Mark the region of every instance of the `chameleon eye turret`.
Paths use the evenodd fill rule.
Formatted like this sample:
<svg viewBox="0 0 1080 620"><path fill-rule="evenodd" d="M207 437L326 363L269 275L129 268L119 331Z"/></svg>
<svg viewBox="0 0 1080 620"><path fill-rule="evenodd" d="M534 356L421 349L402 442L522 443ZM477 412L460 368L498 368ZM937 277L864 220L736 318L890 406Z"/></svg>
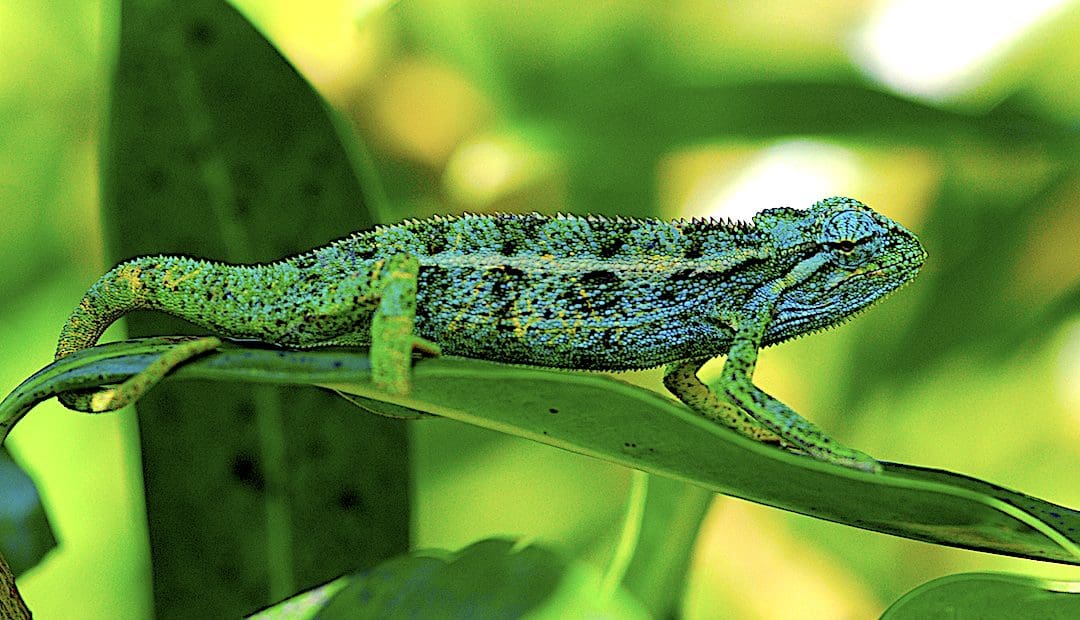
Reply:
<svg viewBox="0 0 1080 620"><path fill-rule="evenodd" d="M926 256L917 239L904 228L853 199L834 196L803 210L785 208L762 210L749 225L704 219L674 221L530 214L464 215L415 220L358 233L301 255L260 266L231 265L173 256L139 257L115 267L90 288L62 330L56 352L58 358L94 344L109 324L135 308L163 311L195 323L216 336L259 340L288 347L370 346L374 385L389 392L408 393L413 351L574 370L616 371L665 366L665 385L693 410L752 439L787 445L820 460L867 471L880 469L875 459L839 444L751 382L759 348L836 324L899 288L916 275ZM179 352L101 398L61 398L68 406L99 411L120 407L163 376L173 366L218 344L210 337ZM709 359L726 354L720 392L698 381L696 371Z"/></svg>

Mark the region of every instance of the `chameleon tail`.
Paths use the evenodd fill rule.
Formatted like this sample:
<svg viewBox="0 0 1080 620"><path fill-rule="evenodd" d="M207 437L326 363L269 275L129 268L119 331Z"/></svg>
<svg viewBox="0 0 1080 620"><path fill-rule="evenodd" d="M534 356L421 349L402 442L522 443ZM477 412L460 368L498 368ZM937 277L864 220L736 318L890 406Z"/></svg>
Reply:
<svg viewBox="0 0 1080 620"><path fill-rule="evenodd" d="M140 257L122 263L111 270L90 287L61 330L54 358L59 359L77 351L94 345L109 325L128 312L140 309L160 309L156 292L168 278L168 272L164 272L166 259L162 257ZM199 262L192 259L181 259L193 263Z"/></svg>
<svg viewBox="0 0 1080 620"><path fill-rule="evenodd" d="M139 309L172 310L172 304L160 294L164 289L175 295L184 277L175 274L192 274L211 267L209 263L186 258L144 257L130 260L117 266L92 285L61 330L55 356L59 359L95 344L107 327L127 312ZM221 342L217 337L207 337L187 342L174 347L155 360L143 370L115 387L101 390L74 391L58 394L59 401L72 410L88 412L99 412L115 410L133 402L162 379L170 370L190 358L218 347Z"/></svg>

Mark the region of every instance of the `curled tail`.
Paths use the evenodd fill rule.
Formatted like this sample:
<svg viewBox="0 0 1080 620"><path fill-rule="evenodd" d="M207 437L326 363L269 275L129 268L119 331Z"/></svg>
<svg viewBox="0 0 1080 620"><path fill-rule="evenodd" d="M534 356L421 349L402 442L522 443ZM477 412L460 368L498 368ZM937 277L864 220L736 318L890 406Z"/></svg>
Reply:
<svg viewBox="0 0 1080 620"><path fill-rule="evenodd" d="M54 358L59 359L77 351L94 345L109 325L128 312L143 309L164 311L206 326L207 321L200 321L195 310L206 302L200 296L208 280L220 279L223 265L184 257L162 256L151 256L132 259L113 268L90 287L61 330Z"/></svg>
<svg viewBox="0 0 1080 620"><path fill-rule="evenodd" d="M221 336L252 339L283 344L317 342L338 335L352 323L352 315L347 312L336 323L333 316L322 317L322 321L306 321L307 316L318 312L333 313L334 307L326 310L324 300L347 301L355 296L358 286L349 287L350 281L344 271L340 275L323 267L306 270L285 261L259 265L232 265L176 256L151 256L132 259L115 267L91 286L61 331L56 350L57 359L94 345L106 328L123 315L134 310L162 311L190 322ZM367 278L367 272L353 276Z"/></svg>
<svg viewBox="0 0 1080 620"><path fill-rule="evenodd" d="M91 286L70 316L60 332L54 359L59 359L77 351L94 345L108 326L130 311L149 307L150 294L147 285L149 258L136 258L121 264L111 270Z"/></svg>

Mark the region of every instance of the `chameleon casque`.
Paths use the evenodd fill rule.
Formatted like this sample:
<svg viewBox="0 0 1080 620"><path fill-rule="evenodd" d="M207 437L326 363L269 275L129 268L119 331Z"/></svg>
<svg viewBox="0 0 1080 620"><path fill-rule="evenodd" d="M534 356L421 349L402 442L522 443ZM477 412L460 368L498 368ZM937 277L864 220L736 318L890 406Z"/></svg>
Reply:
<svg viewBox="0 0 1080 620"><path fill-rule="evenodd" d="M701 219L671 221L562 215L468 215L415 220L357 233L316 250L263 265L230 265L177 256L137 257L112 269L90 288L60 333L56 359L93 345L108 325L127 312L140 309L165 311L228 338L253 339L284 346L370 345L375 387L398 393L408 393L413 352L454 355L508 363L577 370L616 371L666 366L664 383L686 406L755 440L785 445L824 461L868 471L881 470L874 458L832 441L817 428L751 382L759 348L837 324L913 279L927 254L912 233L854 199L833 196L803 210L781 208L762 210L749 224ZM181 361L221 344L217 337L191 341L121 386L93 394L67 393L60 400L78 410L103 411L126 405ZM717 392L697 379L697 372L708 359L727 354Z"/></svg>

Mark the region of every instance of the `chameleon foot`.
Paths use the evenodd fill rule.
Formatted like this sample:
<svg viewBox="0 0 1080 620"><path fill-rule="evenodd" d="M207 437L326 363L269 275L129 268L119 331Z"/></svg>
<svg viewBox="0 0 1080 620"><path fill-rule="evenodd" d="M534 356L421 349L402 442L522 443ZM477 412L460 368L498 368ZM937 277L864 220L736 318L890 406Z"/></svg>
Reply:
<svg viewBox="0 0 1080 620"><path fill-rule="evenodd" d="M427 356L437 356L441 354L441 348L435 343L412 334L407 334L389 341L383 340L372 345L371 354L373 383L378 390L400 395L408 394L411 388L411 375L412 355L415 351ZM387 323L393 324L393 319L388 319Z"/></svg>
<svg viewBox="0 0 1080 620"><path fill-rule="evenodd" d="M201 354L212 350L221 345L221 340L215 337L205 337L183 343L162 354L144 369L117 386L99 391L75 391L58 394L58 400L70 409L83 412L94 413L113 411L124 407L136 401L151 388L162 380L168 372L188 360Z"/></svg>

